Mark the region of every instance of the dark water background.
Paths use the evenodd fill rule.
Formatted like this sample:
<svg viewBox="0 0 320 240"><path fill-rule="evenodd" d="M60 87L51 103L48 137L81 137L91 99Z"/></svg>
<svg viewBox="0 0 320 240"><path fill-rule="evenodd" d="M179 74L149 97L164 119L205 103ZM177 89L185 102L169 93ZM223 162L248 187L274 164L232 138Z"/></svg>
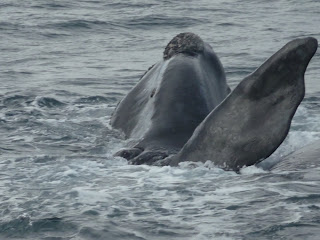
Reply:
<svg viewBox="0 0 320 240"><path fill-rule="evenodd" d="M132 1L106 1L0 0L0 239L44 239L48 240L87 239L245 239L320 239L320 168L301 171L269 172L253 167L244 169L241 175L202 165L192 169L187 163L178 168L141 166L130 166L122 159L111 157L113 153L126 143L119 134L110 128L109 119L117 103L136 83L145 70L161 58L164 47L177 33L189 31L196 33L213 46L225 67L228 83L233 87L287 42L297 37L310 36L320 39L320 0L288 0L254 1L250 0ZM290 133L285 142L268 161L278 161L281 156L320 138L320 54L318 50L306 73L307 94L294 119Z"/></svg>

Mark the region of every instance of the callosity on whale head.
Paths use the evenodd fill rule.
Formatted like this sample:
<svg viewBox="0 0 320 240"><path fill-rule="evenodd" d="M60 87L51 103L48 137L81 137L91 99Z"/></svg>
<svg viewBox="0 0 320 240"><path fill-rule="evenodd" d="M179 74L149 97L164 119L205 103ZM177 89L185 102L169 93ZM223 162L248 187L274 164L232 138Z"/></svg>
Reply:
<svg viewBox="0 0 320 240"><path fill-rule="evenodd" d="M164 51L163 59L156 63L141 79L137 84L120 103L113 114L111 121L111 125L115 128L122 130L129 139L136 141L127 148L115 154L126 158L134 164L152 164L157 160L178 152L191 136L194 130L213 109L223 101L230 91L226 82L224 70L221 63L209 44L205 43L200 37L192 33L180 33L170 41Z"/></svg>
<svg viewBox="0 0 320 240"><path fill-rule="evenodd" d="M270 58L252 74L245 78L221 104L209 114L205 120L201 123L192 136L179 153L166 161L171 165L176 165L182 161L204 161L211 160L218 166L228 170L233 170L238 171L241 167L255 164L271 155L283 141L288 133L294 113L305 95L304 74L309 62L315 53L318 45L317 40L310 37L309 38L297 39L292 41L287 44Z"/></svg>

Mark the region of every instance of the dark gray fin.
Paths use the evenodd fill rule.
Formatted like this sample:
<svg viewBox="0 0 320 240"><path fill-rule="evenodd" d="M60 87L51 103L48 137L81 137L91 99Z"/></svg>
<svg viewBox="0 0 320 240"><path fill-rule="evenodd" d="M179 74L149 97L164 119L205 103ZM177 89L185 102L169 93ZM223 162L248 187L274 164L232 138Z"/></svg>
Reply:
<svg viewBox="0 0 320 240"><path fill-rule="evenodd" d="M139 165L144 164L151 165L154 163L167 157L169 155L165 152L161 151L146 151L144 152L138 156L129 161L130 164L135 165Z"/></svg>
<svg viewBox="0 0 320 240"><path fill-rule="evenodd" d="M204 51L204 43L202 39L197 35L193 33L187 32L185 33L181 33L176 36L169 42L164 51L164 55L163 56L164 60L170 59L172 57L180 53L188 54L189 55L193 56Z"/></svg>
<svg viewBox="0 0 320 240"><path fill-rule="evenodd" d="M218 166L224 169L238 171L241 167L246 166L253 165L271 155L283 141L288 133L294 113L305 95L304 78L304 74L309 62L315 53L318 45L317 39L311 38L297 39L292 41L287 44L270 58L260 67L253 73L244 79L218 107L211 112L195 131L192 136L179 153L171 160L170 165L176 165L182 161L204 161L211 160Z"/></svg>
<svg viewBox="0 0 320 240"><path fill-rule="evenodd" d="M143 152L143 149L139 148L128 148L126 149L122 149L115 153L114 156L118 156L126 159L129 160L134 158Z"/></svg>

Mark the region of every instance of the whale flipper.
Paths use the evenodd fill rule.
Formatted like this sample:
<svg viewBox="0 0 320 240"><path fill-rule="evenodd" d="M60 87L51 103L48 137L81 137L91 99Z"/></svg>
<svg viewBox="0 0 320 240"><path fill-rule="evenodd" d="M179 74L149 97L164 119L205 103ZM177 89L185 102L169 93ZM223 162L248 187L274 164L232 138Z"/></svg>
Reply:
<svg viewBox="0 0 320 240"><path fill-rule="evenodd" d="M315 53L318 45L317 40L310 37L308 38L292 40L270 58L254 72L243 80L220 105L211 112L196 129L192 136L177 155L170 158L170 165L174 166L183 161L203 161L212 160L217 166L227 170L231 170L238 171L241 167L255 164L271 155L283 141L287 135L295 112L305 94L304 75L309 62Z"/></svg>
<svg viewBox="0 0 320 240"><path fill-rule="evenodd" d="M137 156L143 152L143 149L139 148L125 148L127 149L122 149L115 153L114 156L116 156L124 158L128 160L135 158Z"/></svg>
<svg viewBox="0 0 320 240"><path fill-rule="evenodd" d="M138 165L143 164L152 165L156 162L165 158L168 157L168 153L164 151L144 151L144 152L134 158L129 161L130 164L134 165Z"/></svg>

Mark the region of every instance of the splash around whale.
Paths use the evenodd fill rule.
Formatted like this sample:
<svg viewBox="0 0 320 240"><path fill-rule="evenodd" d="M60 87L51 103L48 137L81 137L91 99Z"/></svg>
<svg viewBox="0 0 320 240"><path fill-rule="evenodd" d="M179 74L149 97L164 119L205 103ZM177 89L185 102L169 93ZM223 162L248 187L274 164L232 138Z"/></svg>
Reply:
<svg viewBox="0 0 320 240"><path fill-rule="evenodd" d="M317 50L318 44L317 40L311 37L296 39L288 43L272 56L250 75L244 78L232 92L227 84L223 67L220 61L209 44L204 42L200 37L192 33L181 33L172 39L165 48L163 59L152 66L143 76L137 84L118 105L111 119L111 125L115 128L121 130L130 141L128 148L121 150L114 155L126 158L131 164L168 165L175 166L184 161L205 161L210 160L217 166L226 170L239 171L240 168L258 163L272 154L280 145L287 135L294 115L305 94L304 75L308 65ZM311 147L308 151L313 156L320 156L320 147ZM300 159L307 158L300 155Z"/></svg>

